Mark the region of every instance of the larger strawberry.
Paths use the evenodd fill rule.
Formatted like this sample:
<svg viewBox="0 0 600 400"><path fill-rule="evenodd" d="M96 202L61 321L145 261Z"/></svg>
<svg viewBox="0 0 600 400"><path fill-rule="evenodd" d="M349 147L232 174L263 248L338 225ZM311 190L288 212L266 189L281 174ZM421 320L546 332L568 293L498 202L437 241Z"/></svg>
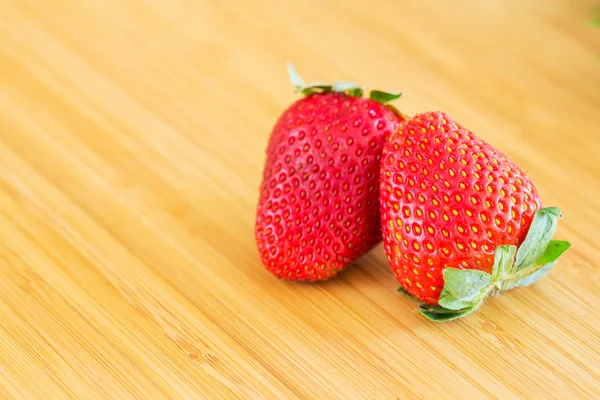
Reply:
<svg viewBox="0 0 600 400"><path fill-rule="evenodd" d="M381 240L380 216L378 204L379 186L379 164L385 139L405 119L399 111L383 103L398 98L400 94L371 91L369 98L362 98L363 90L355 84L342 83L306 85L289 65L290 80L304 96L292 104L278 119L269 139L257 211L255 230L256 242L262 261L270 272L283 279L307 281L325 280L335 275Z"/></svg>
<svg viewBox="0 0 600 400"><path fill-rule="evenodd" d="M381 201L384 247L393 270L403 289L426 304L421 311L428 317L435 320L447 320L457 318L478 308L488 294L530 284L547 273L561 254L571 245L567 242L551 240L561 213L557 208L544 208L534 185L527 175L505 155L441 112L430 112L418 115L404 123L389 139L385 145L381 167Z"/></svg>

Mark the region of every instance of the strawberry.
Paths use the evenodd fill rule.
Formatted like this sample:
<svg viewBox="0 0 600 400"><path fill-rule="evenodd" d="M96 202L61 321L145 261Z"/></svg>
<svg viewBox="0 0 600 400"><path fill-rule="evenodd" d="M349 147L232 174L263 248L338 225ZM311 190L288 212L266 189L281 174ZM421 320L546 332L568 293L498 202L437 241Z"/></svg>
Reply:
<svg viewBox="0 0 600 400"><path fill-rule="evenodd" d="M301 281L315 281L328 279L336 275L350 263L381 241L380 217L378 204L379 194L379 162L386 137L394 131L405 118L398 110L384 103L398 98L401 94L371 91L369 99L362 97L363 89L354 84L344 83L306 85L289 64L290 80L303 96L288 107L278 119L271 133L268 143L255 225L255 238L262 261L268 270L279 278Z"/></svg>
<svg viewBox="0 0 600 400"><path fill-rule="evenodd" d="M425 303L420 311L432 320L443 321L457 318L477 309L488 294L520 286L526 286L545 275L564 251L571 245L567 242L551 240L561 213L556 207L543 208L538 192L530 178L505 155L441 112L426 112L406 121L386 140L381 163L380 196L384 246L390 265L403 290Z"/></svg>

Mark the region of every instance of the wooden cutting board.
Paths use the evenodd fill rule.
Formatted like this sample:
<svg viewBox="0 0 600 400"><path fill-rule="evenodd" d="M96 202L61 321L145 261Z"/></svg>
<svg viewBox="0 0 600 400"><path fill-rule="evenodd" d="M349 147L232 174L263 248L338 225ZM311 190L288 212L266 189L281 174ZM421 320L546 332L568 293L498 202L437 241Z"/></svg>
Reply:
<svg viewBox="0 0 600 400"><path fill-rule="evenodd" d="M0 399L600 399L600 210L600 31L589 24L595 0L430 1L258 0L220 2L191 0L1 0L0 15ZM287 79L284 63L291 60L308 81L344 80L405 93L394 105L408 114L441 109L510 156L532 176L546 204L560 207L564 214L555 238L572 240L573 246L549 276L530 288L515 290L489 300L479 312L452 323L435 324L414 313L417 303L399 292L380 245L334 280L317 285L279 282L262 267L254 244L253 227L266 140L278 114L297 97Z"/></svg>

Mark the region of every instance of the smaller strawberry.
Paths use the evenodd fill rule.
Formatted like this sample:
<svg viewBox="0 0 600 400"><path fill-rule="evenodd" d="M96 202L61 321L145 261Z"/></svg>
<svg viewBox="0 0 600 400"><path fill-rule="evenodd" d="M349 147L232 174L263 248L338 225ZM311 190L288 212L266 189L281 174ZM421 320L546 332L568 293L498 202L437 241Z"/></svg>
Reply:
<svg viewBox="0 0 600 400"><path fill-rule="evenodd" d="M381 164L381 182L380 193L384 246L390 264L404 291L427 304L420 309L426 317L438 321L455 319L476 310L489 294L531 284L545 275L563 252L571 246L569 242L552 240L561 211L554 207L542 208L538 192L529 177L505 155L441 112L427 112L407 121L386 141Z"/></svg>
<svg viewBox="0 0 600 400"><path fill-rule="evenodd" d="M291 81L304 96L292 104L278 119L270 135L257 210L255 232L257 247L263 263L271 273L282 279L305 281L325 280L336 275L350 263L370 249L381 240L379 205L379 163L385 139L405 118L398 110L384 103L398 98L401 94L371 91L369 98L363 98L363 89L354 84L342 83L305 85L292 67L288 65Z"/></svg>

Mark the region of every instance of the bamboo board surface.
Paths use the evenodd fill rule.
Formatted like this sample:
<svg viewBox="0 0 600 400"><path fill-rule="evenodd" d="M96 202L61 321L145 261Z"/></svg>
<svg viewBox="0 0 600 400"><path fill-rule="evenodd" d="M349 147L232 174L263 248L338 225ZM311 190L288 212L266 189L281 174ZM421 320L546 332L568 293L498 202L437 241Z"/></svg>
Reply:
<svg viewBox="0 0 600 400"><path fill-rule="evenodd" d="M594 0L504 1L304 1L80 0L0 0L0 399L600 399L600 270L600 57L600 30L589 27ZM573 246L549 276L530 288L515 290L489 300L478 313L448 324L433 324L412 312L418 304L399 292L380 245L331 282L299 285L276 280L261 266L254 242L253 225L266 140L277 115L296 98L283 67L290 60L308 81L355 80L369 87L403 91L404 96L393 104L409 115L439 108L503 151L531 174L546 204L559 206L564 214L555 238L572 240Z"/></svg>

